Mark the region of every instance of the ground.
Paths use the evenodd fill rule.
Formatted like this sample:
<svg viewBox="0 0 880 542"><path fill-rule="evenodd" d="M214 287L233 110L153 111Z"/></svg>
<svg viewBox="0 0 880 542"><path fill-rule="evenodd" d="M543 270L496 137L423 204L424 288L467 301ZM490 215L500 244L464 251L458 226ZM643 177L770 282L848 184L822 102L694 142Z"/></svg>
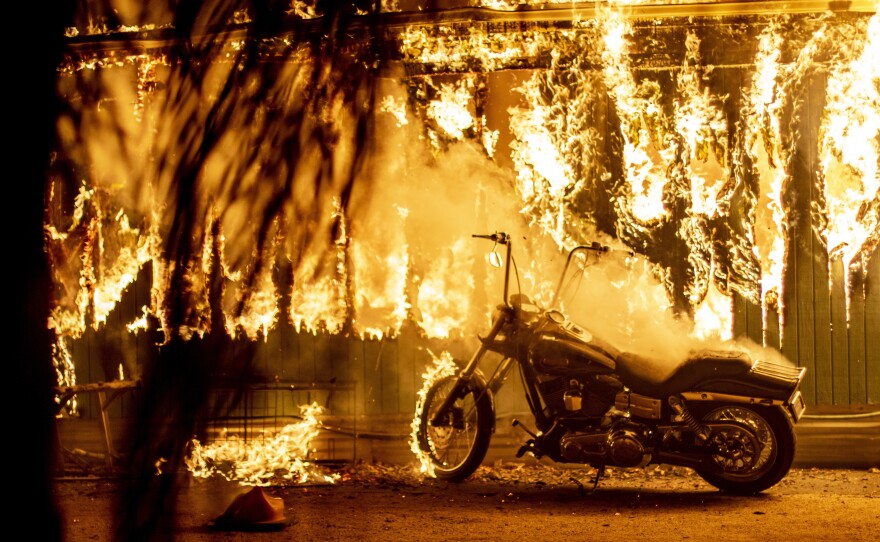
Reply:
<svg viewBox="0 0 880 542"><path fill-rule="evenodd" d="M779 484L756 496L742 497L720 493L687 468L652 466L642 469L612 469L593 491L589 482L592 471L566 468L542 463L497 463L481 467L469 480L455 485L422 476L413 465L401 466L362 463L332 470L339 478L333 483L279 483L263 489L268 495L283 498L287 523L281 529L267 532L222 531L209 527L237 496L252 489L217 477L205 479L188 478L179 500L177 541L221 540L232 541L294 540L299 541L375 540L394 541L629 540L749 541L770 540L876 541L880 529L880 470L795 468ZM55 484L65 521L66 541L111 541L112 503L119 490L114 479L91 476L60 477Z"/></svg>

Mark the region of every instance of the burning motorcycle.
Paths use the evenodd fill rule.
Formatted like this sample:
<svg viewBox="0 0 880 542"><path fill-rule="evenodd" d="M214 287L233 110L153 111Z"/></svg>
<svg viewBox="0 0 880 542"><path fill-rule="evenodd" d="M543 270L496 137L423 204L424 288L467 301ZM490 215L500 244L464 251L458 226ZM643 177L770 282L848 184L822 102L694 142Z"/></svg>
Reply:
<svg viewBox="0 0 880 542"><path fill-rule="evenodd" d="M436 381L427 391L422 402L416 441L438 478L458 482L467 479L484 460L496 423L494 398L514 365L520 370L526 399L534 419L534 431L514 420L529 436L515 456L527 454L561 463L589 465L596 469L593 490L608 466L631 468L660 464L690 467L715 488L735 494L756 494L776 484L788 473L795 455L796 438L794 427L806 409L799 387L807 369L759 359L739 350L702 350L673 365L617 348L570 320L559 307L563 293L576 283L589 258L613 250L597 243L575 247L569 253L550 308L540 308L519 292L509 296L512 242L508 234L473 235L507 248L505 262L494 248L489 257L495 266L504 268L503 300L493 314L491 327L468 362L458 364L456 373ZM489 352L502 356L488 379L480 369Z"/></svg>

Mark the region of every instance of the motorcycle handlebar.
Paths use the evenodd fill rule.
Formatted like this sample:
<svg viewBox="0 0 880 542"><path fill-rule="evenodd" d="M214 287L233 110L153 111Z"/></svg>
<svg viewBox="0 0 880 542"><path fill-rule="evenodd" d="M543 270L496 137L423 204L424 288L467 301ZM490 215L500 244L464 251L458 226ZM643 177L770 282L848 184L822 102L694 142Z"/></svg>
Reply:
<svg viewBox="0 0 880 542"><path fill-rule="evenodd" d="M492 234L473 234L472 237L486 239L494 241L496 243L504 245L508 244L510 238L509 234L502 232L497 232Z"/></svg>
<svg viewBox="0 0 880 542"><path fill-rule="evenodd" d="M606 245L602 245L599 243L594 241L589 245L581 245L575 248L579 249L592 250L599 252L624 252L630 256L634 256L634 252L632 251L612 248Z"/></svg>
<svg viewBox="0 0 880 542"><path fill-rule="evenodd" d="M478 238L490 240L498 244L505 245L509 244L510 240L510 235L504 232L496 232L491 234L472 234L472 238ZM604 252L617 251L620 249L613 249L607 245L603 245L595 241L588 245L581 245L575 248L580 249L591 250L599 252ZM631 256L635 254L631 251L623 250Z"/></svg>

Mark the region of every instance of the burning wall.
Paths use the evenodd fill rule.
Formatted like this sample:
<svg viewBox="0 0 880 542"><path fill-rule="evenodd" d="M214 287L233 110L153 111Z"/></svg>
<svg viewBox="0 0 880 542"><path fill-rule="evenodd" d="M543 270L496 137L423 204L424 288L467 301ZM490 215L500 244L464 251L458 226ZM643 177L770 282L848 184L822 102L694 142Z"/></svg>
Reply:
<svg viewBox="0 0 880 542"><path fill-rule="evenodd" d="M268 344L268 373L299 363L275 334L312 334L379 342L375 371L400 370L379 363L385 348L410 325L423 337L471 340L488 315L500 282L482 266L483 248L469 234L504 229L517 233L523 289L541 301L555 278L549 271L561 248L596 239L633 249L639 256L616 271L602 270L609 313L582 315L623 343L670 326L701 338L745 335L812 369L805 389L812 404L878 402L877 325L880 299L875 292L878 236L878 120L876 11L648 18L621 2L580 9L556 8L513 18L509 6L448 13L436 19L388 9L382 45L389 58L374 109L378 135L368 161L351 164L352 135L361 130L343 97L330 94L319 109L303 109L299 98L314 84L300 68L313 61L296 42L304 12L295 12L288 30L260 43L260 69L243 56L242 34L218 35L198 81L156 29L72 37L69 60L59 72L59 87L71 106L58 123L61 145L50 182L46 226L56 280L56 307L49 325L58 333L57 364L62 382L73 383L77 343L104 326L125 292L145 280L148 293L126 323L131 334L150 325L164 332L196 337L220 326L230 335ZM210 135L211 149L193 175L203 182L199 233L187 263L187 325L169 330L164 311L171 265L163 256L173 209L177 166ZM331 147L289 145L291 125L330 135ZM279 193L285 203L261 231L253 212L268 210ZM396 384L399 395L414 400L417 380L409 375ZM339 175L355 170L359 183L340 191ZM222 306L209 303L211 288L222 288ZM210 132L220 113L226 122L224 131ZM402 398L386 408L410 411ZM394 361L415 374L419 363ZM360 360L361 381L373 364ZM317 361L312 374L330 374ZM363 384L361 397L369 402L370 386ZM486 22L465 21L477 12ZM116 364L102 378L119 375Z"/></svg>

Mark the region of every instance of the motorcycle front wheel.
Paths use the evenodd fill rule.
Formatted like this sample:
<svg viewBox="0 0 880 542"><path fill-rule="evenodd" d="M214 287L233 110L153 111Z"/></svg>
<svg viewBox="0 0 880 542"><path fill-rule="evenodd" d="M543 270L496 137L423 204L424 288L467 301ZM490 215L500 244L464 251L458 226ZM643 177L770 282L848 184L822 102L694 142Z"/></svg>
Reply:
<svg viewBox="0 0 880 542"><path fill-rule="evenodd" d="M463 392L456 392L458 377L451 376L442 379L431 386L426 394L421 414L418 435L418 443L420 450L430 458L435 476L440 479L458 482L468 478L479 466L485 457L494 425L494 410L491 397L483 388L469 384ZM448 412L437 425L430 422L451 392L459 395Z"/></svg>
<svg viewBox="0 0 880 542"><path fill-rule="evenodd" d="M791 418L783 408L738 404L731 404L707 409L706 413L700 417L704 423L715 423L734 422L729 428L713 432L710 437L711 457L705 465L694 469L704 480L722 491L744 495L756 494L778 483L790 470L794 458L796 438ZM750 432L738 429L736 425L748 428Z"/></svg>

